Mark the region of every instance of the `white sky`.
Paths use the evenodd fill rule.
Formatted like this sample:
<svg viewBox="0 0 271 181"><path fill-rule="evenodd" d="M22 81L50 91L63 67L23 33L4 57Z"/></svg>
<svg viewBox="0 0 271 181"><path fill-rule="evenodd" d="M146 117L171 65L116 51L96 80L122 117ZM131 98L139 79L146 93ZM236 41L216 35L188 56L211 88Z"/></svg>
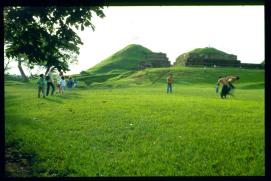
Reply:
<svg viewBox="0 0 271 181"><path fill-rule="evenodd" d="M86 29L82 32L78 32L84 44L80 49L79 62L77 65L70 65L71 70L70 74L79 72L90 68L119 50L130 44L139 44L155 52L161 52L166 53L172 64L180 54L196 48L202 48L210 46L218 49L227 53L235 54L242 63L261 63L264 59L264 6L150 6L146 7L126 6L118 7L115 6L111 7L105 7L104 11L106 18L93 17L92 21L96 28L94 33L91 28ZM16 67L10 72L15 73L19 73Z"/></svg>

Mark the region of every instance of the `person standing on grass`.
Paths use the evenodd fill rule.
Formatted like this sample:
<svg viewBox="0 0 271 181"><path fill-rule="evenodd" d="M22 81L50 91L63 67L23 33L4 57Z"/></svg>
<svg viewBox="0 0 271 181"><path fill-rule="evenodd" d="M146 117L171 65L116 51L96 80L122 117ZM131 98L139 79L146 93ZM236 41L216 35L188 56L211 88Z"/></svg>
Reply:
<svg viewBox="0 0 271 181"><path fill-rule="evenodd" d="M77 80L75 76L74 81L74 87L77 87Z"/></svg>
<svg viewBox="0 0 271 181"><path fill-rule="evenodd" d="M171 72L167 78L167 93L172 93L172 89L173 79L173 75Z"/></svg>
<svg viewBox="0 0 271 181"><path fill-rule="evenodd" d="M45 97L45 87L46 81L45 83L44 75L42 74L40 74L40 78L37 83L38 85L38 98L40 98L40 93L41 91L44 99Z"/></svg>
<svg viewBox="0 0 271 181"><path fill-rule="evenodd" d="M61 94L64 95L65 88L66 86L66 82L64 76L62 76L61 79Z"/></svg>
<svg viewBox="0 0 271 181"><path fill-rule="evenodd" d="M224 97L225 99L228 93L229 95L229 84L226 78L224 77L222 77L220 76L216 84L218 87L221 83L222 85L222 89L220 95L223 100Z"/></svg>
<svg viewBox="0 0 271 181"><path fill-rule="evenodd" d="M46 95L47 97L49 95L50 87L52 88L51 95L53 95L55 90L54 82L53 79L52 75L53 67L49 72L46 77L47 84L47 88Z"/></svg>
<svg viewBox="0 0 271 181"><path fill-rule="evenodd" d="M61 82L63 74L64 73L60 72L58 77L57 78L57 86L58 92L60 95L61 91Z"/></svg>
<svg viewBox="0 0 271 181"><path fill-rule="evenodd" d="M61 80L62 80L60 76L58 76L57 79L57 88L59 95L61 92Z"/></svg>
<svg viewBox="0 0 271 181"><path fill-rule="evenodd" d="M68 88L72 89L74 83L71 76L70 78L69 76L69 79L67 85Z"/></svg>

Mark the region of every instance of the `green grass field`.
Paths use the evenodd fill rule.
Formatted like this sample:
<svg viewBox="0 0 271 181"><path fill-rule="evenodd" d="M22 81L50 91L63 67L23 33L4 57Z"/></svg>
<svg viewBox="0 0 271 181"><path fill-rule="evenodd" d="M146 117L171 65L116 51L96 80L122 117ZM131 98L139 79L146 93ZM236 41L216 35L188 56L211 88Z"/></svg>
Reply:
<svg viewBox="0 0 271 181"><path fill-rule="evenodd" d="M22 176L230 176L248 175L259 176L264 175L264 70L226 69L178 68L166 68L162 69L149 69L138 72L129 72L118 77L110 78L104 82L94 82L85 88L69 91L63 96L58 95L37 99L37 89L33 83L23 83L12 81L5 81L5 129L6 151L6 171L7 175ZM232 73L240 75L241 79L237 82L234 97L230 96L225 100L220 99L219 95L215 93L215 85L218 75ZM166 94L165 78L168 71L174 72L175 83L173 89L173 94Z"/></svg>

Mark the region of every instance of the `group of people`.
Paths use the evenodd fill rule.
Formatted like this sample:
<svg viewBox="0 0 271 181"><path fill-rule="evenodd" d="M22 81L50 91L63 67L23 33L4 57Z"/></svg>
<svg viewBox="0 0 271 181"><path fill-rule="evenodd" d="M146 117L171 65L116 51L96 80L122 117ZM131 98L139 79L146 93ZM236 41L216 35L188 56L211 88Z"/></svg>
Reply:
<svg viewBox="0 0 271 181"><path fill-rule="evenodd" d="M77 87L77 82L76 78L72 79L72 77L69 77L69 80L66 82L63 72L60 72L58 77L57 78L55 82L52 73L53 69L52 68L46 76L42 74L40 74L40 78L38 81L38 96L40 99L40 95L41 91L44 99L45 95L48 96L51 87L51 95L54 95L55 87L55 83L56 81L58 92L58 93L64 95L65 90L66 86L71 89L73 87ZM229 75L231 76L226 76L224 77L220 76L216 84L216 91L218 94L219 90L219 85L222 84L222 89L220 93L220 95L222 99L227 97L227 95L232 95L232 91L235 87L234 88L233 82L240 79L239 76L235 76ZM167 78L167 93L172 93L173 75L174 74L170 73ZM47 86L46 94L45 93L45 87Z"/></svg>
<svg viewBox="0 0 271 181"><path fill-rule="evenodd" d="M41 95L40 97L41 92L43 97L44 98L49 95L50 90L51 88L51 95L54 95L55 89L55 83L58 91L57 93L64 95L64 94L66 87L70 88L71 90L73 87L77 87L77 82L76 78L72 79L72 77L69 77L69 78L66 82L65 77L62 71L59 72L59 74L55 80L52 74L52 73L54 69L51 69L46 75L42 74L40 74L40 77L37 83L38 85L38 96L40 99ZM45 92L45 88L47 88L46 90L46 94Z"/></svg>
<svg viewBox="0 0 271 181"><path fill-rule="evenodd" d="M220 93L220 95L222 99L226 98L227 95L232 95L232 92L235 87L233 84L235 81L240 79L240 77L239 76L235 76L229 75L224 77L220 76L217 82L216 87L216 91L218 94L219 90L219 85L222 84L222 89ZM172 93L173 75L174 74L170 73L167 78L167 93Z"/></svg>

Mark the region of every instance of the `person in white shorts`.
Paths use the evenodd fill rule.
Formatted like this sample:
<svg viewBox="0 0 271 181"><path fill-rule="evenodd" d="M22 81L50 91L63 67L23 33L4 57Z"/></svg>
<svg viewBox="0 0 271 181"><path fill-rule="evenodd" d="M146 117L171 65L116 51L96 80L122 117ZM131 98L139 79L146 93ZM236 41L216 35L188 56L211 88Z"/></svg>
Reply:
<svg viewBox="0 0 271 181"><path fill-rule="evenodd" d="M61 79L61 92L63 96L64 94L65 89L66 85L66 82L64 76L62 76Z"/></svg>

